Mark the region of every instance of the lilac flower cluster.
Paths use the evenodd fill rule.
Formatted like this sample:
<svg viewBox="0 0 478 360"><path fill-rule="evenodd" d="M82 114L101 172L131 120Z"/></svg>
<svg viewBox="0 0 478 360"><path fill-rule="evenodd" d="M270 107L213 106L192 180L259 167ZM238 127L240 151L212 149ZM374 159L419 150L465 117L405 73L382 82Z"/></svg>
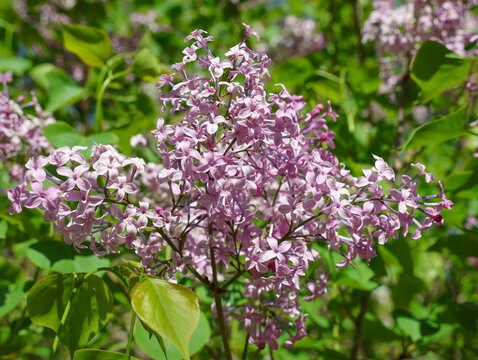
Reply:
<svg viewBox="0 0 478 360"><path fill-rule="evenodd" d="M10 72L0 73L0 82L3 86L3 91L0 92L0 159L2 163L8 170L11 182L17 182L23 180L23 167L18 163L24 163L29 157L34 156L50 151L52 147L42 133L45 126L55 121L52 117L50 113L43 111L35 96L32 93L32 101L25 103L25 96L21 95L16 99L11 99L8 89L8 83L12 82L14 75ZM27 108L33 108L34 114L25 113Z"/></svg>
<svg viewBox="0 0 478 360"><path fill-rule="evenodd" d="M403 72L404 62L407 56L413 56L423 42L433 40L441 42L451 50L463 56L467 55L467 46L478 41L477 35L472 31L478 27L478 19L469 10L477 4L476 0L467 1L463 0L417 0L407 1L402 5L396 6L397 2L393 0L374 0L373 5L374 9L365 23L362 31L363 35L362 42L374 41L379 59L381 63L381 76L384 81L383 91L391 92L398 83Z"/></svg>
<svg viewBox="0 0 478 360"><path fill-rule="evenodd" d="M268 343L273 350L278 348L277 338L284 332L288 334L287 347L307 335L304 324L307 316L300 311L299 296L308 302L326 292L327 276L317 271L306 278L306 271L319 257L316 245L322 243L344 256L337 266L342 269L358 257L370 261L376 254L373 246L413 231L412 239L419 239L423 230L434 224L442 225L441 210L453 206L442 191L436 195L421 196L416 192L420 178L428 182L435 180L422 164L411 164L419 170L413 177L402 175L402 185L387 192L385 184L395 181L395 173L382 158L375 156L374 167L363 170L363 176L354 177L332 152L334 133L328 129L326 118L338 119L330 106L317 105L310 113L302 115L305 104L300 96L291 95L284 86L278 85L279 93L269 93L265 89L270 59L249 49L244 42L250 35L258 35L246 25L247 36L226 53L226 60L214 56L208 44L214 38L202 30L195 30L185 41L193 41L183 52L183 60L172 66L170 74L161 75L158 85L163 108L182 119L173 125L160 118L153 133L161 164L146 164L142 159L124 157L111 146L95 145L91 152L91 160L87 160L79 153L80 147L56 149L49 157L30 158L24 182L7 193L11 201L10 213L36 207L45 211L45 217L69 244L81 249L85 242L100 255L119 251L120 245L132 249L140 256L147 271L173 277L179 271L185 274L189 272L207 284L211 279L223 281L222 290L238 279L244 278L246 304L230 307L249 335L249 341L262 348ZM56 167L56 175L47 171L45 165ZM144 138L135 137L135 143L145 145ZM188 74L190 70L201 69L201 74ZM55 185L46 187L45 180Z"/></svg>
<svg viewBox="0 0 478 360"><path fill-rule="evenodd" d="M316 30L316 22L311 19L301 19L293 15L289 15L279 21L278 25L281 31L279 36L271 41L270 45L263 44L259 45L256 51L266 53L271 57L278 61L297 56L304 56L314 52L324 50L326 45L326 40L324 35Z"/></svg>

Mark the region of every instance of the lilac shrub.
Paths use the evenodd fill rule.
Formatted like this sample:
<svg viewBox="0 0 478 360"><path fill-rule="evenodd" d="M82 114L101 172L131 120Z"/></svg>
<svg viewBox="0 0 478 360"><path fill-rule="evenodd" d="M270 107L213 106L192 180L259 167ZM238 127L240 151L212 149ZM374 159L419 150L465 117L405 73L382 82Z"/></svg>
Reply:
<svg viewBox="0 0 478 360"><path fill-rule="evenodd" d="M8 89L8 83L13 82L13 75L11 71L4 73L0 73L0 82L3 86L3 91L0 92L0 158L2 165L7 168L11 182L18 182L23 180L24 171L22 166L18 163L23 163L29 158L53 150L52 146L42 134L45 127L55 121L50 113L43 111L34 94L32 94L32 100L27 103L24 95L17 96L17 99L11 99ZM28 113L29 108L33 108L32 114ZM31 165L29 161L27 168Z"/></svg>
<svg viewBox="0 0 478 360"><path fill-rule="evenodd" d="M185 41L193 41L183 52L183 60L173 65L170 74L161 75L158 85L162 109L181 119L177 124L169 124L161 117L152 133L158 152L158 163L147 163L140 158L125 157L111 146L94 145L88 160L80 153L81 147L56 149L47 157L31 158L23 183L7 192L12 203L10 212L21 212L23 207L41 209L57 233L63 234L65 241L79 249L88 246L100 256L119 251L123 245L141 257L145 271L174 281L179 274L190 275L208 286L215 296L219 325L233 313L249 334L249 342L263 348L268 343L273 350L278 348L277 340L282 333L287 333L286 348L307 335L304 325L307 315L300 310L299 297L309 302L326 292L327 276L318 270L305 276L310 265L321 258L315 244L322 243L343 256L337 267L355 266L352 262L358 257L368 262L376 255L375 246L411 233L412 239L419 239L424 229L444 223L440 213L453 205L445 196L442 185L440 194L420 196L416 187L422 179L426 182L435 181L422 164L411 164L417 170L413 176L402 175L399 184L394 185L396 174L381 157L374 155L375 165L356 178L334 154L334 133L330 131L327 119L338 120L329 103L317 105L312 111L302 114L305 104L301 96L291 95L283 85L277 84L278 93L266 92L265 83L269 78L270 59L249 49L245 42L250 35L258 35L246 25L247 36L227 52L225 60L215 56L208 45L214 38L202 30L195 30ZM222 307L221 294L235 281L243 281L243 301ZM135 137L134 144L146 145L143 137Z"/></svg>
<svg viewBox="0 0 478 360"><path fill-rule="evenodd" d="M365 23L362 31L363 35L362 42L374 41L381 67L381 76L384 83L381 90L388 92L392 91L399 82L406 65L406 59L414 55L421 44L429 40L439 41L451 50L463 56L468 55L477 55L476 50L471 51L467 50L470 45L476 44L478 38L474 31L478 26L477 17L469 10L478 4L476 0L465 1L461 0L419 0L405 1L405 4L400 5L394 0L374 0L373 5L374 9Z"/></svg>
<svg viewBox="0 0 478 360"><path fill-rule="evenodd" d="M280 29L280 36L271 40L269 46L264 43L258 46L257 51L266 53L277 61L284 60L291 57L305 56L314 52L325 50L326 44L326 40L324 35L316 30L317 26L315 21L311 19L301 19L293 15L289 15L279 20L277 25Z"/></svg>

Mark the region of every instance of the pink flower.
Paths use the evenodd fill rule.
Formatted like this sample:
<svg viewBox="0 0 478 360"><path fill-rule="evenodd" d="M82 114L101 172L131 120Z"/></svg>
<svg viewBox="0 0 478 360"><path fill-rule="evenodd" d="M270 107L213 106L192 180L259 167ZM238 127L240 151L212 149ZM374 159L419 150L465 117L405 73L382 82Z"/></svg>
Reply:
<svg viewBox="0 0 478 360"><path fill-rule="evenodd" d="M60 190L64 191L68 191L72 190L75 186L82 190L86 191L90 189L91 185L89 181L82 177L85 172L89 170L89 164L84 164L74 168L74 170L68 167L64 166L57 169L57 174L67 177L67 181L60 186Z"/></svg>
<svg viewBox="0 0 478 360"><path fill-rule="evenodd" d="M28 170L25 173L25 178L27 179L31 179L32 177L40 182L43 182L46 178L46 173L44 169L43 169L48 163L48 158L44 156L40 156L36 158L30 158L28 162L27 162L25 166Z"/></svg>
<svg viewBox="0 0 478 360"><path fill-rule="evenodd" d="M39 181L33 180L31 184L32 192L25 200L25 207L30 208L34 208L38 207L43 210L53 211L58 208L58 198L59 190L56 186L51 186L44 190L43 184Z"/></svg>
<svg viewBox="0 0 478 360"><path fill-rule="evenodd" d="M269 244L270 250L267 250L261 254L260 259L261 262L267 262L272 259L278 259L278 261L283 262L285 259L284 253L288 251L291 247L292 243L289 241L284 241L279 245L276 238L269 237L266 242Z"/></svg>

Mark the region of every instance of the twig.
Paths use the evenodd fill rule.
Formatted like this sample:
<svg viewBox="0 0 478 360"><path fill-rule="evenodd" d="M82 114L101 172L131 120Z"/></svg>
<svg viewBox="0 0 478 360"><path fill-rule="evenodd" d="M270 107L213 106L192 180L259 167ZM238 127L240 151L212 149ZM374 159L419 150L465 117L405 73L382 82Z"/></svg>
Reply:
<svg viewBox="0 0 478 360"><path fill-rule="evenodd" d="M371 294L372 293L368 291L364 291L362 294L361 308L359 314L355 320L355 326L356 328L354 336L352 349L351 351L350 360L356 360L359 352L361 336L362 331L363 319L368 310Z"/></svg>

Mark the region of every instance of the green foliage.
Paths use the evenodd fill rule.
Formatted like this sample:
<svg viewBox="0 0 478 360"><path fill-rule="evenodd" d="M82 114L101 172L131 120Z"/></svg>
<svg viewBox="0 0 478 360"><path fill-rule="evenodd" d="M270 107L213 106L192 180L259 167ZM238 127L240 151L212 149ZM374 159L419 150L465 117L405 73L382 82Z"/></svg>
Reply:
<svg viewBox="0 0 478 360"><path fill-rule="evenodd" d="M158 335L170 341L173 345L177 347L181 353L185 358L189 358L189 344L192 336L198 324L200 312L197 297L191 290L181 285L171 283L167 281L147 276L147 277L135 285L131 292L131 302L134 310L140 319Z"/></svg>
<svg viewBox="0 0 478 360"><path fill-rule="evenodd" d="M52 241L40 241L32 243L26 251L26 255L31 262L40 268L44 270L66 274L76 272L88 272L100 267L107 267L110 261L106 258L101 259L96 255L88 251L89 255L77 253L74 248L62 242Z"/></svg>
<svg viewBox="0 0 478 360"><path fill-rule="evenodd" d="M132 70L135 75L143 79L147 80L156 81L157 76L161 75L162 70L158 61L156 57L149 48L143 48L137 52L131 65Z"/></svg>
<svg viewBox="0 0 478 360"><path fill-rule="evenodd" d="M143 326L141 323L138 323L135 331L134 338L139 347L148 354L151 358L159 360L181 360L183 357L177 347L167 340L163 338L164 344L164 352L156 337L151 335ZM200 315L198 324L193 334L189 343L189 354L193 355L200 351L205 346L209 340L211 332L209 321L202 312Z"/></svg>
<svg viewBox="0 0 478 360"><path fill-rule="evenodd" d="M0 317L2 317L8 313L17 306L24 296L26 292L27 282L23 282L21 283L14 283L6 285L0 285Z"/></svg>
<svg viewBox="0 0 478 360"><path fill-rule="evenodd" d="M466 133L467 117L468 107L463 107L455 112L445 116L433 118L424 124L416 128L403 146L403 149L411 149L438 143L465 135Z"/></svg>
<svg viewBox="0 0 478 360"><path fill-rule="evenodd" d="M133 356L129 357L124 354L109 351L92 349L83 349L81 350L77 350L74 354L73 360L130 360L128 359L135 360L140 360Z"/></svg>
<svg viewBox="0 0 478 360"><path fill-rule="evenodd" d="M108 132L86 136L82 135L65 122L58 121L47 126L44 130L44 135L52 145L58 148L63 146L67 146L71 147L76 146L86 146L91 149L92 143L105 144L114 144L119 141L117 136L113 132ZM88 151L84 151L85 155L89 153Z"/></svg>
<svg viewBox="0 0 478 360"><path fill-rule="evenodd" d="M84 274L55 274L47 277L36 283L28 293L27 302L28 313L33 323L47 327L58 333L62 344L72 353L77 349L86 346L91 339L103 328L113 315L113 299L111 291L103 280L95 275L85 278ZM67 311L66 320L63 314Z"/></svg>
<svg viewBox="0 0 478 360"><path fill-rule="evenodd" d="M21 76L31 68L33 64L31 60L19 57L0 57L0 72L4 72L11 71L17 76Z"/></svg>
<svg viewBox="0 0 478 360"><path fill-rule="evenodd" d="M74 103L86 96L87 90L80 86L73 80L62 70L50 64L41 64L31 69L30 74L34 81L48 93L48 100L45 109L52 112L56 111L66 106Z"/></svg>
<svg viewBox="0 0 478 360"><path fill-rule="evenodd" d="M422 91L421 102L425 103L440 95L444 91L462 83L469 77L471 63L469 59L459 57L440 43L433 41L426 41L421 47L414 58L411 65L411 78L418 84Z"/></svg>
<svg viewBox="0 0 478 360"><path fill-rule="evenodd" d="M63 43L66 49L76 54L86 65L96 67L105 65L107 60L112 56L112 46L108 35L104 31L100 29L73 24L63 24L62 29Z"/></svg>

